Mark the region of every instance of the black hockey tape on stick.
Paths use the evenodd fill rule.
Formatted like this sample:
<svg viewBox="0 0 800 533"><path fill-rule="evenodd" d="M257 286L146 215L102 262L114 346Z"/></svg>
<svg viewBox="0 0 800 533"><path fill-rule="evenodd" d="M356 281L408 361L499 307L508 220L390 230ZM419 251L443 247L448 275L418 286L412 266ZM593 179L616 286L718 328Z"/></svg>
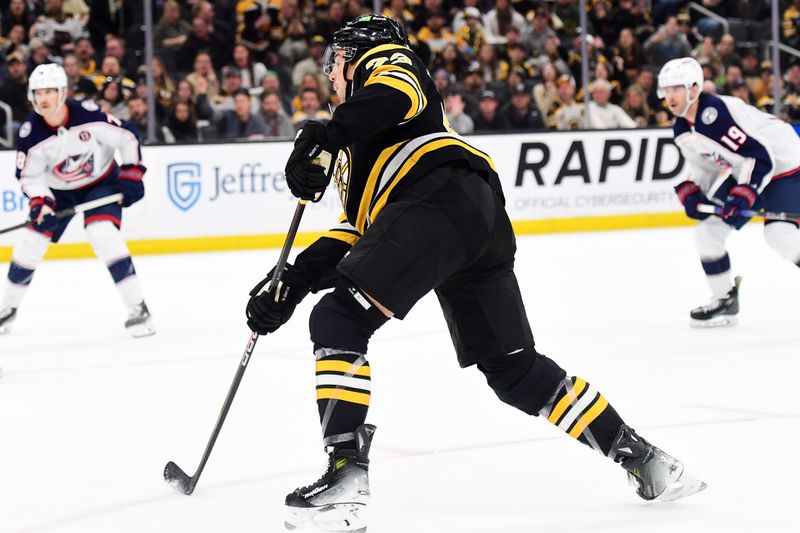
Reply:
<svg viewBox="0 0 800 533"><path fill-rule="evenodd" d="M123 197L122 193L115 193L115 194L80 204L73 207L55 212L52 216L58 218L62 218L94 209L109 204L121 202ZM17 230L25 227L31 223L30 219L24 222L4 229L0 229L0 234L2 234Z"/></svg>
<svg viewBox="0 0 800 533"><path fill-rule="evenodd" d="M766 219L793 222L800 222L800 213L774 212L769 212L762 210L755 211L753 210L737 210L737 214L747 217L761 217ZM707 214L722 215L723 213L723 209L715 205L707 204L698 204L697 208L699 212Z"/></svg>
<svg viewBox="0 0 800 533"><path fill-rule="evenodd" d="M189 495L193 493L223 425L259 337L258 333L252 332L238 366L237 371L204 452L199 465L194 475L189 476L175 463L171 461L166 464L163 473L165 481L184 494ZM271 281L271 286L277 286L287 262L289 253L295 238L307 201L301 199L297 205Z"/></svg>

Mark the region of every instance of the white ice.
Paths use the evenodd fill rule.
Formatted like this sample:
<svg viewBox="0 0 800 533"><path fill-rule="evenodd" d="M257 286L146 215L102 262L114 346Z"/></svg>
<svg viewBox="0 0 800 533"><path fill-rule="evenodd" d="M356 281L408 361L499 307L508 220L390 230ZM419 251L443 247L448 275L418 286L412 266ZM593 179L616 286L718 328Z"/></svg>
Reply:
<svg viewBox="0 0 800 533"><path fill-rule="evenodd" d="M735 272L742 276L740 325L730 329L700 330L688 328L688 309L707 302L709 294L696 256L690 228L521 237L516 268L539 350L601 390L626 421L648 439L685 461L688 471L709 483L706 492L673 504L649 504L638 499L619 467L540 419L529 417L498 401L476 369L459 370L435 297L423 299L404 322L392 321L372 340L373 400L369 420L378 426L371 464L372 499L370 533L694 532L798 531L795 506L800 417L795 378L800 370L800 271L767 248L758 225L751 224L729 242ZM136 264L159 330L155 338L128 339L123 329L124 314L105 268L95 260L51 261L40 267L12 334L0 339L0 532L281 532L284 497L295 486L316 480L323 468L307 322L312 296L278 334L261 338L215 449L194 495L180 495L162 481L163 464L172 459L191 474L198 463L248 338L243 309L248 291L276 260L277 251L137 257Z"/></svg>

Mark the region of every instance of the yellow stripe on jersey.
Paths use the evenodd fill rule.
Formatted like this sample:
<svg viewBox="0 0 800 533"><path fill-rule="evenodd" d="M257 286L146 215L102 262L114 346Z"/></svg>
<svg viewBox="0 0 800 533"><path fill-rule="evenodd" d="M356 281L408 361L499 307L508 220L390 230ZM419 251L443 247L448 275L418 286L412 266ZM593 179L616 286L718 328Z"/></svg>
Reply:
<svg viewBox="0 0 800 533"><path fill-rule="evenodd" d="M493 162L489 156L471 146L459 138L446 137L423 145L408 156L393 180L383 191L380 191L380 197L376 199L370 210L370 218L374 221L380 212L386 205L389 195L394 188L402 179L417 163L419 159L428 153L447 146L459 146L486 160L496 173L496 169Z"/></svg>
<svg viewBox="0 0 800 533"><path fill-rule="evenodd" d="M369 406L370 394L355 392L347 390L335 388L321 388L317 390L317 400L327 400L334 399Z"/></svg>
<svg viewBox="0 0 800 533"><path fill-rule="evenodd" d="M389 65L384 65L374 71L364 85L366 87L377 83L391 87L405 94L410 99L410 106L403 119L406 121L418 115L423 111L427 104L427 100L424 94L420 88L415 76L407 70ZM393 75L388 73L395 72L400 73L400 75ZM411 78L413 82L409 82L406 78Z"/></svg>
<svg viewBox="0 0 800 533"><path fill-rule="evenodd" d="M584 414L577 422L573 428L569 431L569 435L575 438L578 438L587 426L593 422L605 409L608 405L608 401L601 394L591 408L587 411Z"/></svg>
<svg viewBox="0 0 800 533"><path fill-rule="evenodd" d="M358 241L360 237L353 233L348 232L341 230L333 229L328 231L322 235L323 237L330 238L344 242L353 245Z"/></svg>
<svg viewBox="0 0 800 533"><path fill-rule="evenodd" d="M380 175L389 158L394 154L403 143L401 142L387 148L381 152L371 170L364 188L359 206L355 227L362 235L366 230L366 221L372 198L375 192L375 188L379 180Z"/></svg>
<svg viewBox="0 0 800 533"><path fill-rule="evenodd" d="M564 395L556 405L547 420L555 425L565 412L572 404L572 403L581 393L588 384L581 378L576 378L576 380L571 391Z"/></svg>
<svg viewBox="0 0 800 533"><path fill-rule="evenodd" d="M370 367L367 365L356 367L351 362L336 360L321 360L316 362L316 372L338 372L360 376L370 376Z"/></svg>

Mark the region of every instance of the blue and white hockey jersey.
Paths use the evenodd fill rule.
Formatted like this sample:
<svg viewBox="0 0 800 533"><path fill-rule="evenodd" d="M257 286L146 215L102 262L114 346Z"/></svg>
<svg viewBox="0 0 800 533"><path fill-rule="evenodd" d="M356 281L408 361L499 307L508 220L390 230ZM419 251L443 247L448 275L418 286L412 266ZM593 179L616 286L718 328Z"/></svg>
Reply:
<svg viewBox="0 0 800 533"><path fill-rule="evenodd" d="M732 176L739 184L751 184L760 192L772 181L800 170L800 138L791 126L774 116L763 112L735 97L702 94L700 98L695 124L681 117L676 118L673 128L674 138L689 166L692 180L709 196L713 195L727 176Z"/></svg>
<svg viewBox="0 0 800 533"><path fill-rule="evenodd" d="M113 173L116 168L115 153L118 149L121 164L139 164L141 159L140 143L136 132L117 118L102 112L93 101L69 101L65 103L68 112L65 124L58 128L52 128L36 112L31 112L20 128L17 138L16 173L23 191L28 197L45 196L52 197L51 190L74 190L91 186Z"/></svg>

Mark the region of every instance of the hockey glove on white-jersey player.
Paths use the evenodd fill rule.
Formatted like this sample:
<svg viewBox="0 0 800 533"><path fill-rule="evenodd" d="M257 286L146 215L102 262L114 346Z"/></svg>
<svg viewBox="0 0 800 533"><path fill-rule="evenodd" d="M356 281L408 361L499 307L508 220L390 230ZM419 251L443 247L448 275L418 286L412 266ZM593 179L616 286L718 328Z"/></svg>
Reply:
<svg viewBox="0 0 800 533"><path fill-rule="evenodd" d="M54 215L56 204L55 198L38 196L30 199L29 208L29 219L36 230L40 232L44 232L53 231L56 227L58 223L58 219Z"/></svg>
<svg viewBox="0 0 800 533"><path fill-rule="evenodd" d="M324 167L318 164L318 159L323 151L332 151L327 145L328 141L325 125L315 121L308 121L297 134L293 150L287 161L285 169L287 183L293 195L298 198L315 202L320 200L331 179L331 173Z"/></svg>
<svg viewBox="0 0 800 533"><path fill-rule="evenodd" d="M725 222L737 230L741 229L751 218L740 214L742 210L751 210L758 197L757 190L751 185L743 185L739 184L732 188L726 198L723 208L723 212L722 216Z"/></svg>
<svg viewBox="0 0 800 533"><path fill-rule="evenodd" d="M711 203L706 196L694 182L686 180L675 187L676 193L685 210L687 216L692 219L701 220L708 218L709 214L699 212L697 208L700 203Z"/></svg>
<svg viewBox="0 0 800 533"><path fill-rule="evenodd" d="M140 164L127 164L121 166L117 180L117 189L123 194L122 207L129 207L143 198L144 194L144 189L143 176L146 171L146 167Z"/></svg>
<svg viewBox="0 0 800 533"><path fill-rule="evenodd" d="M249 293L251 297L246 308L247 323L249 328L260 335L272 333L289 320L293 313L295 308L310 291L307 283L300 277L293 274L293 268L291 264L287 264L275 288L271 285L274 272L274 267L267 277L257 284Z"/></svg>

